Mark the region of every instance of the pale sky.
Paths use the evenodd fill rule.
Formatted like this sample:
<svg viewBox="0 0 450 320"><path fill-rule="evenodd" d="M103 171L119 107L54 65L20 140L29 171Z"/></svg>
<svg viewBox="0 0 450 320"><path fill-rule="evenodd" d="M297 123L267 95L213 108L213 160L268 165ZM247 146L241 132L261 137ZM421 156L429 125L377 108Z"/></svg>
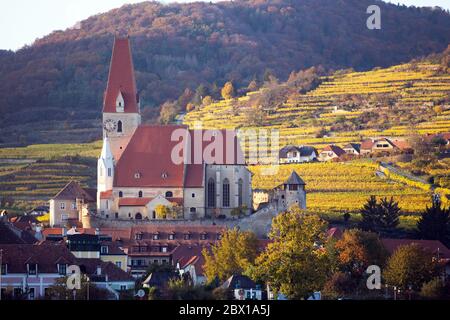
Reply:
<svg viewBox="0 0 450 320"><path fill-rule="evenodd" d="M27 44L32 44L35 39L45 36L55 30L64 30L75 25L78 22L87 18L92 15L105 12L111 9L119 7L124 4L144 2L141 0L0 0L0 11L2 15L0 19L0 49L5 49L16 50ZM440 6L450 10L450 0L390 0L390 2L419 6ZM191 2L188 0L180 0L176 1L166 0L162 2Z"/></svg>

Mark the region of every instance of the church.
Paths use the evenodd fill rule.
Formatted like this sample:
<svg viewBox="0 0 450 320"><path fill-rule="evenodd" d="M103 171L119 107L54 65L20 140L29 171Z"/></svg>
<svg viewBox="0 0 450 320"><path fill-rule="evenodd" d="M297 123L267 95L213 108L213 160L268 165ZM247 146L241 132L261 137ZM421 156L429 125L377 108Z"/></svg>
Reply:
<svg viewBox="0 0 450 320"><path fill-rule="evenodd" d="M97 216L104 219L119 220L148 220L163 219L161 212L170 212L170 218L193 220L212 217L229 217L237 213L251 214L252 204L251 172L247 169L239 141L234 131L191 129L182 125L149 125L141 123L140 100L137 90L130 44L130 39L126 38L115 38L110 67L108 81L103 102L103 145L97 168Z"/></svg>

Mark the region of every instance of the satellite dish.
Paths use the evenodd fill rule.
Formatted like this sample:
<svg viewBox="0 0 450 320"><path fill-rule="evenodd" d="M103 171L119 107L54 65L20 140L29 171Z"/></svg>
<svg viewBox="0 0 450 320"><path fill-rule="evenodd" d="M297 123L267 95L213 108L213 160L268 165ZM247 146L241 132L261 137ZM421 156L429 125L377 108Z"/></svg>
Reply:
<svg viewBox="0 0 450 320"><path fill-rule="evenodd" d="M137 296L140 298L143 298L145 295L145 291L141 289L139 290L138 291L136 295Z"/></svg>

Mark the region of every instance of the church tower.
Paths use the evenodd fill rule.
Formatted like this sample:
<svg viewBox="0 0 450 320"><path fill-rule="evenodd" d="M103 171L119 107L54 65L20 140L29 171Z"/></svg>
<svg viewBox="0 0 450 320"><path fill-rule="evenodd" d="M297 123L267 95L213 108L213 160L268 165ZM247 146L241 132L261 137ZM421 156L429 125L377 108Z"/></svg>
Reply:
<svg viewBox="0 0 450 320"><path fill-rule="evenodd" d="M137 92L129 37L121 38L116 37L114 43L107 86L104 96L103 107L103 137L108 138L111 151L115 161L118 161L121 155L141 121L139 96Z"/></svg>

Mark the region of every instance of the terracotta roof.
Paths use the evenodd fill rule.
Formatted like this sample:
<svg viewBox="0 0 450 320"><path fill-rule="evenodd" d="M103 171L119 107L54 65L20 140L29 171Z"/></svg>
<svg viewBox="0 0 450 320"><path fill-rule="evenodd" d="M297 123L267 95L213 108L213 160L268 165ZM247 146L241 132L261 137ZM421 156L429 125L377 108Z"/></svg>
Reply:
<svg viewBox="0 0 450 320"><path fill-rule="evenodd" d="M3 263L7 264L9 273L27 273L27 263L38 263L38 273L58 273L57 264L61 261L66 261L72 264L75 260L75 257L64 244L52 244L46 243L44 244L35 245L27 244L22 244L0 245L0 247L3 251Z"/></svg>
<svg viewBox="0 0 450 320"><path fill-rule="evenodd" d="M358 153L360 152L361 144L355 143L347 143L349 144L345 145L343 149L353 149L357 151Z"/></svg>
<svg viewBox="0 0 450 320"><path fill-rule="evenodd" d="M138 99L131 50L129 38L115 38L112 55L107 86L104 97L103 112L116 112L116 100L120 91L124 99L124 113L138 113Z"/></svg>
<svg viewBox="0 0 450 320"><path fill-rule="evenodd" d="M332 238L338 240L342 238L343 233L341 229L336 227L332 227L334 228L330 228L327 232L327 238Z"/></svg>
<svg viewBox="0 0 450 320"><path fill-rule="evenodd" d="M248 277L243 275L233 275L225 281L221 286L221 288L233 290L236 289L255 289L256 287L256 283Z"/></svg>
<svg viewBox="0 0 450 320"><path fill-rule="evenodd" d="M112 190L108 190L108 191L101 192L100 195L100 199L111 199L112 197L113 192Z"/></svg>
<svg viewBox="0 0 450 320"><path fill-rule="evenodd" d="M73 200L78 198L83 199L87 202L95 202L96 200L95 192L94 191L95 189L86 188L82 188L79 184L79 183L75 181L71 181L60 191L51 199L60 200Z"/></svg>
<svg viewBox="0 0 450 320"><path fill-rule="evenodd" d="M416 244L426 250L429 250L431 253L436 254L439 252L440 257L446 259L450 259L450 250L441 242L437 240L426 240L404 239L398 239L382 238L381 240L383 244L390 254L394 253L398 248L398 247L412 244Z"/></svg>
<svg viewBox="0 0 450 320"><path fill-rule="evenodd" d="M408 141L404 140L392 140L391 143L396 147L401 150L405 150L412 149L412 148Z"/></svg>
<svg viewBox="0 0 450 320"><path fill-rule="evenodd" d="M344 150L338 146L334 145L328 145L322 150L325 151L331 151L339 157L345 154L346 154Z"/></svg>
<svg viewBox="0 0 450 320"><path fill-rule="evenodd" d="M374 141L370 139L362 141L360 149L363 150L371 150L374 144Z"/></svg>
<svg viewBox="0 0 450 320"><path fill-rule="evenodd" d="M174 204L180 205L182 206L184 202L184 199L182 198L166 198L169 202L176 203Z"/></svg>
<svg viewBox="0 0 450 320"><path fill-rule="evenodd" d="M202 163L211 164L245 164L239 142L234 132L229 130L201 131L188 130L186 126L172 125L168 126L148 125L141 125L136 131L124 151L116 166L114 183L114 187L181 187L185 186L196 187L202 186L204 172ZM218 157L214 159L196 159L196 157L209 154L215 142L203 141L209 138L215 141L214 135L220 132L224 142L214 155ZM175 163L172 158L172 152L178 148L187 161L181 160L180 163ZM172 134L177 130L180 130L180 141L174 141L177 137L172 138ZM190 149L190 155L183 155L180 150L186 151ZM183 145L182 140L187 144Z"/></svg>
<svg viewBox="0 0 450 320"><path fill-rule="evenodd" d="M119 206L144 206L148 204L153 198L144 197L142 198L120 198L119 201Z"/></svg>
<svg viewBox="0 0 450 320"><path fill-rule="evenodd" d="M202 253L203 249L210 249L210 246L192 245L180 245L175 248L172 254L172 260L175 264L179 263L180 269L184 269L190 265L192 265L195 269L197 276L204 274L204 267L205 261L204 257Z"/></svg>

